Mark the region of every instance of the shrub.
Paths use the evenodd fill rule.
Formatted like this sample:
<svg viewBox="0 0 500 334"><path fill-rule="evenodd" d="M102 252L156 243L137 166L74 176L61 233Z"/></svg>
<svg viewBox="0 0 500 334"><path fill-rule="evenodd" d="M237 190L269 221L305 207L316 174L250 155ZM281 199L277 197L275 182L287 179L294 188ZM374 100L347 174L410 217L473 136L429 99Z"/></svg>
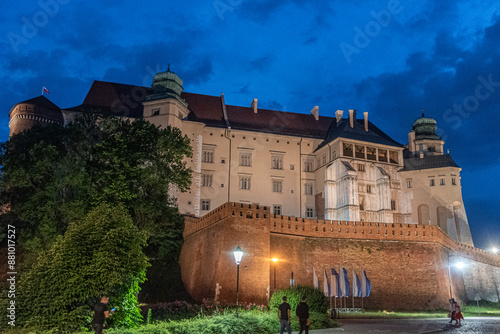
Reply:
<svg viewBox="0 0 500 334"><path fill-rule="evenodd" d="M307 286L295 286L280 290L276 291L272 296L270 300L269 305L271 310L276 310L282 302L282 297L287 295L287 301L290 305L292 310L292 314L294 315L297 306L301 300L301 298L304 294L307 298L307 303L309 306L310 311L314 311L325 315L329 308L329 302L327 297L319 290L313 287Z"/></svg>

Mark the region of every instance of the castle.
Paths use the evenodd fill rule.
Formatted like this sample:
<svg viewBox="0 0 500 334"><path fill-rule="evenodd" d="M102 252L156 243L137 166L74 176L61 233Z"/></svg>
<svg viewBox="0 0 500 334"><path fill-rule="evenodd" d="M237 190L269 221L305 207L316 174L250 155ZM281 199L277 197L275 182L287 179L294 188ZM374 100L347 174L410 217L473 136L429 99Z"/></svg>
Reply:
<svg viewBox="0 0 500 334"><path fill-rule="evenodd" d="M414 306L432 308L446 302L446 286L435 289L446 282L447 273L440 269L430 270L438 263L446 265L445 254L467 257L489 268L484 271L498 270L498 260L474 248L461 191L459 167L443 149L444 142L436 132L436 121L423 115L412 123L407 146L398 143L369 121L367 112L358 120L356 110L336 111L334 117L320 115L318 106L313 107L310 114L303 114L260 109L256 98L246 107L226 105L224 96L210 96L183 92L183 81L169 70L154 75L152 88L98 81L94 82L81 106L62 109L42 96L16 104L9 112L11 135L37 124L69 123L76 113L91 109L107 110L118 116L133 118L141 117L156 125L178 127L191 141L194 156L186 161L193 172L192 186L188 192L175 192L180 212L188 216L184 233L185 241L180 259L183 279L188 290L196 299L213 297L216 284L223 286L220 298L230 301L234 288L227 278L233 268L224 257L238 245L261 261L247 268L257 292L242 290L243 298L265 300L265 287L270 287L271 265L268 260L274 253L290 265L286 273L294 271L302 284L312 283L312 265L319 269L342 262L361 266L363 261L353 255L353 246L362 250L382 249L381 243L391 246L386 251L364 258L371 262L405 254L420 254L414 268L423 268L434 277L435 302L419 300ZM375 279L374 296L390 288L389 281ZM457 292L464 299L469 297L463 279L457 277ZM384 266L372 269L403 274L404 269L393 265L390 270ZM372 305L383 306L393 299L380 298ZM279 280L279 287L286 286L287 277ZM323 262L314 253L324 253ZM416 272L406 268L406 274Z"/></svg>

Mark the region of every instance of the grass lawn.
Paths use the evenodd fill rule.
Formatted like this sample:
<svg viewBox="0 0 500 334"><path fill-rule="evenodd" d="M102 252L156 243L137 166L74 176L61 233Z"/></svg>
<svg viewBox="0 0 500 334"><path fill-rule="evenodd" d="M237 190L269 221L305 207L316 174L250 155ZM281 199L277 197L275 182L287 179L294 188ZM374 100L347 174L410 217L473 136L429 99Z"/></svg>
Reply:
<svg viewBox="0 0 500 334"><path fill-rule="evenodd" d="M449 310L423 311L416 311L412 312L406 311L377 311L369 310L362 313L343 313L340 315L340 319L360 318L443 318L447 317ZM476 302L470 302L466 305L462 307L462 313L464 317L487 316L500 316L500 303L494 303L486 301L479 301L479 309Z"/></svg>

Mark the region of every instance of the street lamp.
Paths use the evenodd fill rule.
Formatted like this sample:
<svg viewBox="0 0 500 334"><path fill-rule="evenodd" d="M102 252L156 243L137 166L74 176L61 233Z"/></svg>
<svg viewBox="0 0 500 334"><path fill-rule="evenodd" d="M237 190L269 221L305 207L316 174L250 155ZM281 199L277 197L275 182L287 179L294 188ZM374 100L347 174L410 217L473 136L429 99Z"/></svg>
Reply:
<svg viewBox="0 0 500 334"><path fill-rule="evenodd" d="M272 260L274 263L274 283L273 292L277 291L276 290L276 268L278 260L278 258L273 258Z"/></svg>
<svg viewBox="0 0 500 334"><path fill-rule="evenodd" d="M239 267L243 254L243 252L239 246L239 244L235 250L233 251L235 262L237 265L237 277L236 296L236 304L238 307L239 288Z"/></svg>

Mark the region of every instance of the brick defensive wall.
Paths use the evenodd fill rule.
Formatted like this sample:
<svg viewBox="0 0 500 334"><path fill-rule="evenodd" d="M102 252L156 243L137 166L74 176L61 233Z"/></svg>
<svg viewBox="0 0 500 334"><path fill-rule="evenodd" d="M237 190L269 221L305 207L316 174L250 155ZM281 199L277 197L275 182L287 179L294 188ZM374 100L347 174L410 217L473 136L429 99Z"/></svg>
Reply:
<svg viewBox="0 0 500 334"><path fill-rule="evenodd" d="M219 297L222 301L235 302L236 288L236 268L231 252L239 245L245 253L240 268L240 301L266 302L268 289L272 290L289 286L292 271L297 284L312 285L313 266L323 285L324 270L330 274L330 267L338 269L341 264L349 271L349 280L352 281L352 269L358 274L364 269L372 283L372 295L363 301L365 307L389 309L431 309L446 308L450 292L448 270L448 262L453 263L459 257L473 268L482 266L480 278L473 270L451 268L452 294L461 301L475 298L471 293L482 294L481 298L485 299L498 294L499 283L489 275L500 277L500 257L473 247L457 243L437 226L410 224L393 224L320 220L270 214L269 207L230 202L217 208L201 218L188 217L185 222L184 243L180 259L182 277L187 289L195 299L214 298L216 283L222 286ZM361 298L355 298L355 306L360 308ZM277 263L272 262L271 258L279 258ZM352 306L352 299L349 299L348 306Z"/></svg>

